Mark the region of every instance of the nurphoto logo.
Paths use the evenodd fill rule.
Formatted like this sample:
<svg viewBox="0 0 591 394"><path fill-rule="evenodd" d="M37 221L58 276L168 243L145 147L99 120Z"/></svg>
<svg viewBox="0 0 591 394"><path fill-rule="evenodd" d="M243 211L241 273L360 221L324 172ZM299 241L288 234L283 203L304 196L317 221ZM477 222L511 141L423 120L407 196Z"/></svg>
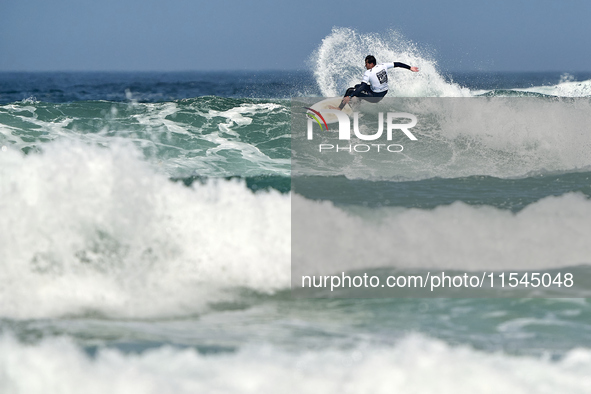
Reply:
<svg viewBox="0 0 591 394"><path fill-rule="evenodd" d="M324 109L320 111L305 107L308 116L307 127L307 140L314 140L314 123L318 124L320 131L328 131L328 125L323 115L330 115L335 117L338 122L338 140L344 140L351 141L351 123L350 118L347 114L340 110L332 109ZM402 152L403 146L399 144L375 143L367 143L343 145L326 143L321 143L319 146L319 152L357 152L361 153L373 151L397 153ZM402 131L407 138L416 142L417 138L408 130L417 125L417 119L415 115L409 113L387 112L386 117L386 141L392 141L395 129ZM373 134L361 134L359 124L360 112L353 112L353 130L354 134L359 140L366 141L374 141L379 142L384 133L384 112L378 112L378 130ZM410 122L404 123L399 122L403 119L411 120Z"/></svg>

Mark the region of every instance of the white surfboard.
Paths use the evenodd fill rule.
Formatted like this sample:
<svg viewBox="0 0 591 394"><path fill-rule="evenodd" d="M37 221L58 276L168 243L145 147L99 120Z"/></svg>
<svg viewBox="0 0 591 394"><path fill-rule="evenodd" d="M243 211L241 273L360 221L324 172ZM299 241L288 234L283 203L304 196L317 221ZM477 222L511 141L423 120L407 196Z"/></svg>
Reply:
<svg viewBox="0 0 591 394"><path fill-rule="evenodd" d="M343 98L335 97L337 98L329 98L321 101L315 104L311 107L312 109L322 113L322 110L338 108ZM328 113L321 114L325 120L327 124L336 123L338 120L336 115ZM346 114L349 116L352 116L353 111L348 103L342 110Z"/></svg>

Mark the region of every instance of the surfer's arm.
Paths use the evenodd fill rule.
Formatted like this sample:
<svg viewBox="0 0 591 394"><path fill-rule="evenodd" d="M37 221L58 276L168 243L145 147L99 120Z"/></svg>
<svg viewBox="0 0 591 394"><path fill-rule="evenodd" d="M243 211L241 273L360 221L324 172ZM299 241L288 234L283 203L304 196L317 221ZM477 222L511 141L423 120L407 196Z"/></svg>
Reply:
<svg viewBox="0 0 591 394"><path fill-rule="evenodd" d="M394 62L394 67L399 67L407 69L414 72L418 72L420 70L416 67L412 67L404 63L398 62Z"/></svg>

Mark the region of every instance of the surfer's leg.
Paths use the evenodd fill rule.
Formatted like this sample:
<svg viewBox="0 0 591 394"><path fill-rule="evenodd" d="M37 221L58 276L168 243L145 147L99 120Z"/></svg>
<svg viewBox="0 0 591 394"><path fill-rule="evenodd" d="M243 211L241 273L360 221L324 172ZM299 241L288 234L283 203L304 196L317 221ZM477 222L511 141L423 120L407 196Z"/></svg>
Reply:
<svg viewBox="0 0 591 394"><path fill-rule="evenodd" d="M370 90L368 91L363 91L364 95L359 97L371 103L377 103L383 99L386 95L388 91L385 91L377 93Z"/></svg>
<svg viewBox="0 0 591 394"><path fill-rule="evenodd" d="M353 87L348 88L343 98L350 96L352 93L356 91L356 89L361 85L359 84L358 84ZM342 110L346 104L344 101L341 101L341 103L338 108L340 110Z"/></svg>
<svg viewBox="0 0 591 394"><path fill-rule="evenodd" d="M360 84L358 84L353 87L348 88L344 96L344 97L349 96L357 89L359 88Z"/></svg>

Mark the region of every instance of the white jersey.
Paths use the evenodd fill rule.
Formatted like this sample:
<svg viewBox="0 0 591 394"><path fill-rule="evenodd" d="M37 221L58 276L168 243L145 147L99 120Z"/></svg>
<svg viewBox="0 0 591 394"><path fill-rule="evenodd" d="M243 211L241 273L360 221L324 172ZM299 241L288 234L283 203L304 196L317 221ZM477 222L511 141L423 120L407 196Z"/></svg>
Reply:
<svg viewBox="0 0 591 394"><path fill-rule="evenodd" d="M373 92L378 93L388 90L388 80L387 69L394 67L394 62L384 63L374 66L372 69L365 71L362 82L368 84Z"/></svg>

